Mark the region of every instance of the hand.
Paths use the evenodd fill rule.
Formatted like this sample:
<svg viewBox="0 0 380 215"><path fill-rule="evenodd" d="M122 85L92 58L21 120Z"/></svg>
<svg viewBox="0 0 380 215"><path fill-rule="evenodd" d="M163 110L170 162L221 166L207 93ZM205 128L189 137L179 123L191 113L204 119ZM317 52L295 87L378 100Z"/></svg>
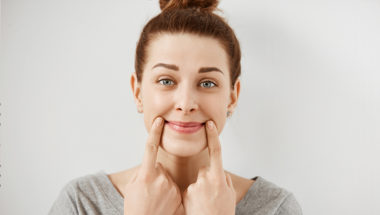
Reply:
<svg viewBox="0 0 380 215"><path fill-rule="evenodd" d="M236 193L234 189L230 175L225 173L222 165L221 148L219 141L218 133L217 129L212 121L208 121L206 128L207 139L210 158L210 166L199 169L197 180L196 182L192 184L187 188L182 196L184 209L187 215L200 215L198 214L207 215L235 215Z"/></svg>
<svg viewBox="0 0 380 215"><path fill-rule="evenodd" d="M158 148L160 143L163 126L163 118L157 117L154 122L150 131L145 150L142 165L136 172L129 183L126 186L124 190L126 194L124 200L124 215L169 215L177 213L182 205L182 200L180 190L160 163L156 163Z"/></svg>

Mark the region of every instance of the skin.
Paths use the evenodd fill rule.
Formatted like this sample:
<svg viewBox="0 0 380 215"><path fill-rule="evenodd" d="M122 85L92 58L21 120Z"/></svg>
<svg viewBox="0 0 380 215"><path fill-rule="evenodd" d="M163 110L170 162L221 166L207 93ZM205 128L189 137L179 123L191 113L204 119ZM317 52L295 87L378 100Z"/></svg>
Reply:
<svg viewBox="0 0 380 215"><path fill-rule="evenodd" d="M161 215L170 214L176 214L177 211L182 211L177 213L178 214L183 214L182 199L179 190L167 172L160 163L156 163L157 157L157 153L162 133L163 123L163 118L158 117L153 124L146 145L144 156L141 167L134 174L132 178L124 188L124 191L129 194L124 197L124 214L140 214L144 215L153 214Z"/></svg>
<svg viewBox="0 0 380 215"><path fill-rule="evenodd" d="M246 179L228 172L223 169L219 136L225 124L227 111L233 112L237 104L240 88L240 80L235 81L234 88L231 87L227 55L222 46L216 39L184 33L176 34L163 33L154 38L147 50L148 54L141 83L137 81L135 73L131 78L131 85L137 108L139 112L144 114L144 124L149 134L143 159L142 164L126 171L109 175L111 181L124 198L125 211L129 214L235 214L235 206L242 198L252 184L252 180ZM205 124L200 130L191 134L185 134L174 131L164 121L200 122ZM154 121L161 118L162 124L156 125ZM199 73L200 68L207 68L205 72ZM206 126L206 122L212 122L212 127Z"/></svg>

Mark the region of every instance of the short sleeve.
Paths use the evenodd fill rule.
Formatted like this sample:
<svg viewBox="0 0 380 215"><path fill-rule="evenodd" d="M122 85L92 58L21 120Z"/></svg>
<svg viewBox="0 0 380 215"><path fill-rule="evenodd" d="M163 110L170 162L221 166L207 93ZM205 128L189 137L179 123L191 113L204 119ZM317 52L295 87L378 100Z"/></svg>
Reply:
<svg viewBox="0 0 380 215"><path fill-rule="evenodd" d="M67 184L61 191L58 196L58 197L53 204L48 214L51 215L77 215L78 213L76 212L74 200L71 198L70 191L71 187L70 184Z"/></svg>
<svg viewBox="0 0 380 215"><path fill-rule="evenodd" d="M292 193L290 193L284 200L276 212L275 215L302 215L302 210L299 204L296 199Z"/></svg>

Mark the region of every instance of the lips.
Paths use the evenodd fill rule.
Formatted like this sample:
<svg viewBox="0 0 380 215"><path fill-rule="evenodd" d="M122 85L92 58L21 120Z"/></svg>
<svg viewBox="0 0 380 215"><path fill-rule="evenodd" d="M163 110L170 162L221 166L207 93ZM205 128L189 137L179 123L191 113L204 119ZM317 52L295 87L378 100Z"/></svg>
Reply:
<svg viewBox="0 0 380 215"><path fill-rule="evenodd" d="M190 122L172 121L166 121L166 124L172 129L178 132L183 133L187 133L187 134L196 132L203 127L204 123L196 122Z"/></svg>
<svg viewBox="0 0 380 215"><path fill-rule="evenodd" d="M174 125L185 127L194 127L203 125L205 123L193 122L189 122L173 121L165 121L167 122Z"/></svg>

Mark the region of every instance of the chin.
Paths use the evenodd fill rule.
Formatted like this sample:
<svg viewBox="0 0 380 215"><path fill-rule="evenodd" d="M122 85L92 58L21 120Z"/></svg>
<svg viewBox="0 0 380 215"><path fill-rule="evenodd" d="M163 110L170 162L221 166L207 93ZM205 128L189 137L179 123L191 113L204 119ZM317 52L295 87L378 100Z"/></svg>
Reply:
<svg viewBox="0 0 380 215"><path fill-rule="evenodd" d="M204 150L207 146L207 142L206 138L205 131L201 131L199 134L195 135L188 136L184 135L182 139L177 133L177 135L173 135L168 132L164 132L162 138L162 147L166 152L179 157L189 157L194 156L198 154Z"/></svg>

